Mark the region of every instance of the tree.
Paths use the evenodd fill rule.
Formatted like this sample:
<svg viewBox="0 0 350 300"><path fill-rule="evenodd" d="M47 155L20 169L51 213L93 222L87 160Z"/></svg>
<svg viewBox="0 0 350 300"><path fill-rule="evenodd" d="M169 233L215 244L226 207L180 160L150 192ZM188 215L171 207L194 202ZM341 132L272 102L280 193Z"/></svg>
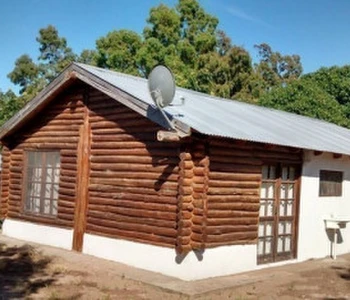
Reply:
<svg viewBox="0 0 350 300"><path fill-rule="evenodd" d="M4 93L0 91L0 127L20 109L23 107L24 103L15 94L12 90L9 90L5 93Z"/></svg>
<svg viewBox="0 0 350 300"><path fill-rule="evenodd" d="M335 98L339 103L343 105L350 106L350 65L346 65L341 67L335 66L327 68L323 67L315 72L304 75L302 79L307 79L312 81L324 90Z"/></svg>
<svg viewBox="0 0 350 300"><path fill-rule="evenodd" d="M346 116L346 112L343 106L337 102L335 98L310 80L300 79L301 80L296 80L284 86L275 87L263 95L259 100L260 105L290 112L324 120L337 124L341 126L350 127L350 123Z"/></svg>
<svg viewBox="0 0 350 300"><path fill-rule="evenodd" d="M256 71L261 77L265 83L267 89L274 86L287 83L296 79L300 77L303 71L301 61L299 55L283 55L278 52L274 52L270 46L265 43L258 45L254 45L258 52L261 61L256 65Z"/></svg>
<svg viewBox="0 0 350 300"><path fill-rule="evenodd" d="M91 65L97 65L97 52L94 50L84 49L81 53L77 59L78 62Z"/></svg>
<svg viewBox="0 0 350 300"><path fill-rule="evenodd" d="M132 31L128 30L121 30L117 31L112 31L108 33L106 37L102 37L96 41L97 53L96 58L98 66L130 74L137 75L139 74L139 69L136 63L136 55L142 44L141 37L136 33Z"/></svg>
<svg viewBox="0 0 350 300"><path fill-rule="evenodd" d="M19 85L21 87L19 91L21 94L31 85L32 85L39 75L39 71L40 72L39 68L27 54L24 54L17 59L15 63L15 67L12 72L11 71L8 75L9 79L15 84Z"/></svg>
<svg viewBox="0 0 350 300"><path fill-rule="evenodd" d="M39 50L40 52L39 61L44 63L43 68L45 72L45 77L49 82L54 78L67 66L77 58L70 47L68 47L66 39L64 37L60 37L56 28L52 25L48 25L47 27L39 30L39 36L35 39L40 45Z"/></svg>

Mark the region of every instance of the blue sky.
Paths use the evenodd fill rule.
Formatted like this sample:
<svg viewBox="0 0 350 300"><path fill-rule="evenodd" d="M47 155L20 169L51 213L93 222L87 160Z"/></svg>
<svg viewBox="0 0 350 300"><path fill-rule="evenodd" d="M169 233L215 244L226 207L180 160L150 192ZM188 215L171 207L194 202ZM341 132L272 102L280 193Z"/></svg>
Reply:
<svg viewBox="0 0 350 300"><path fill-rule="evenodd" d="M255 60L257 54L254 48L255 44L266 42L275 50L285 54L297 54L301 56L304 69L304 73L312 72L323 66L341 65L350 64L350 0L204 0L200 0L201 5L210 13L218 17L220 21L219 28L225 31L230 37L234 44L245 47ZM35 39L38 34L39 29L51 24L57 28L61 36L66 37L69 44L77 54L84 48L94 49L96 39L107 34L110 30L129 29L141 33L145 25L150 8L162 3L172 6L176 4L176 0L60 0L0 0L0 90L5 91L14 87L7 78L7 74L13 69L16 58L25 53L29 54L34 60L39 56L38 45Z"/></svg>

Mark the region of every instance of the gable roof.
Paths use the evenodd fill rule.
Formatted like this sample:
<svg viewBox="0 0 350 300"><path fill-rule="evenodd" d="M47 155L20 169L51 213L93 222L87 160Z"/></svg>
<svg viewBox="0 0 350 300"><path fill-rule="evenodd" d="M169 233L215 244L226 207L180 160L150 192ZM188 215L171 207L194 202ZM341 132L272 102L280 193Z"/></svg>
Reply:
<svg viewBox="0 0 350 300"><path fill-rule="evenodd" d="M217 136L249 141L320 151L350 155L350 130L324 121L237 101L224 99L177 87L172 107L171 105L163 109L173 121L178 129L184 132L195 130L206 135ZM12 133L25 122L27 118L34 115L40 106L46 105L53 97L59 91L69 82L77 78L99 90L144 116L166 128L169 127L164 118L156 107L148 91L147 79L141 78L83 64L73 63L67 68L37 96L3 126L0 130L0 139ZM181 104L183 98L185 103Z"/></svg>

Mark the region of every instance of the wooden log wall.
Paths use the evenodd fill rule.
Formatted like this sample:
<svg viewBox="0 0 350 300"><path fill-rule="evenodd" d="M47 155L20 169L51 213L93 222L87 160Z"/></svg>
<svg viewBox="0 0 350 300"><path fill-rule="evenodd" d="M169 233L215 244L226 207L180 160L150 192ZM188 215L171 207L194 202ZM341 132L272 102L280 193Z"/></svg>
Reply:
<svg viewBox="0 0 350 300"><path fill-rule="evenodd" d="M262 165L269 162L283 162L287 163L300 164L302 160L301 155L301 150L297 150L285 147L272 147L261 144L245 142L237 142L227 139L211 138L209 144L210 169L209 174L207 201L207 206L206 247L212 247L230 244L245 244L256 243L258 232L259 207L260 203L259 201Z"/></svg>
<svg viewBox="0 0 350 300"><path fill-rule="evenodd" d="M176 224L179 163L179 146L175 143L164 143L158 142L156 136L159 126L99 92L95 91L90 94L89 101L90 118L92 136L91 143L91 149L89 193L86 232L115 238L119 238L159 245L174 247L177 234Z"/></svg>
<svg viewBox="0 0 350 300"><path fill-rule="evenodd" d="M1 182L1 189L0 210L0 218L6 218L8 210L9 202L8 204L10 177L10 162L11 158L9 149L5 146L3 146L2 153L2 161Z"/></svg>
<svg viewBox="0 0 350 300"><path fill-rule="evenodd" d="M6 201L6 197L8 194L8 207L7 216L11 218L24 220L51 225L71 228L73 224L76 190L76 181L77 163L76 165L77 144L79 136L79 128L83 121L83 87L76 87L67 90L64 94L57 96L53 103L43 110L34 119L30 120L24 128L8 139L5 143L9 148L9 152L4 147L3 183L2 181L2 201ZM23 207L22 193L23 185L24 151L33 149L56 150L60 151L61 159L60 182L59 187L58 214L56 218L44 217L37 215L24 212Z"/></svg>

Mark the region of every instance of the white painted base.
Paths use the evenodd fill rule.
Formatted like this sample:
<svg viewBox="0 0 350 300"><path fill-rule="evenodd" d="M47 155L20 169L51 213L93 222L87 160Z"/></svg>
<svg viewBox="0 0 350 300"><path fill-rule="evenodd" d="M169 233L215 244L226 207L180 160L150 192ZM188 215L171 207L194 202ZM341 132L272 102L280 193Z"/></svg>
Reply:
<svg viewBox="0 0 350 300"><path fill-rule="evenodd" d="M84 240L83 253L119 262L136 267L152 271L179 278L183 280L195 280L238 273L255 269L256 267L256 245L244 245L224 246L211 249L207 249L201 254L192 252L182 259L176 255L175 250L170 248L156 246L116 239L109 238L88 234L84 234Z"/></svg>
<svg viewBox="0 0 350 300"><path fill-rule="evenodd" d="M5 219L2 229L3 234L7 236L37 243L58 247L70 250L72 247L73 234L73 230L64 229L56 227L50 226L41 225L28 222L18 221L17 220Z"/></svg>

